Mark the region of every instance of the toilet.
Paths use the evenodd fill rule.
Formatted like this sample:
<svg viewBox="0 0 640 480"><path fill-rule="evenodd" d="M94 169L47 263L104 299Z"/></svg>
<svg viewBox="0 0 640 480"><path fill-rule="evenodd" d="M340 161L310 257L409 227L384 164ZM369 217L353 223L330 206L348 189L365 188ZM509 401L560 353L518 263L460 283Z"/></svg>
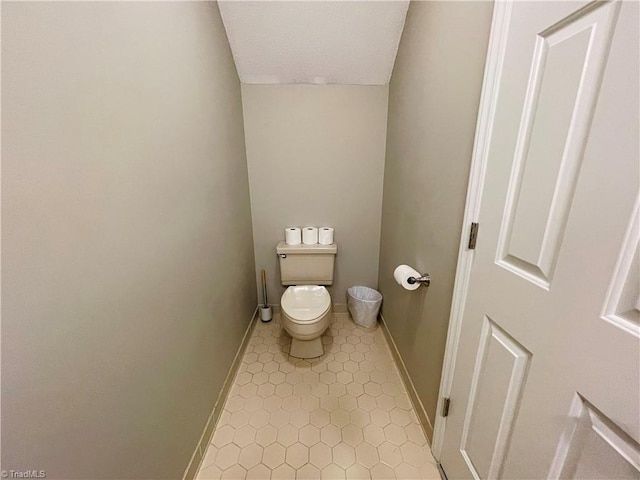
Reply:
<svg viewBox="0 0 640 480"><path fill-rule="evenodd" d="M330 325L332 312L330 295L325 286L333 284L335 259L337 252L337 244L327 245L289 245L281 241L275 249L279 258L281 281L282 285L288 286L281 298L281 320L283 327L292 337L290 355L297 358L315 358L323 355L324 351L322 335Z"/></svg>

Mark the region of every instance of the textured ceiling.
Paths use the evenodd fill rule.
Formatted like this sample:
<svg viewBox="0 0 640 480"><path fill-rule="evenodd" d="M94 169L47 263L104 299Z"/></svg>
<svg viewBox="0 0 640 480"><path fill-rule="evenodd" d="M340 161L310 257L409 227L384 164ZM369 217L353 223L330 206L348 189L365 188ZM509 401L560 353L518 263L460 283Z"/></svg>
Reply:
<svg viewBox="0 0 640 480"><path fill-rule="evenodd" d="M291 84L295 83L383 85L389 83L409 3L403 0L386 1L372 0L350 1L326 1L318 0L296 1L275 1L221 0L219 6L241 82L252 84Z"/></svg>

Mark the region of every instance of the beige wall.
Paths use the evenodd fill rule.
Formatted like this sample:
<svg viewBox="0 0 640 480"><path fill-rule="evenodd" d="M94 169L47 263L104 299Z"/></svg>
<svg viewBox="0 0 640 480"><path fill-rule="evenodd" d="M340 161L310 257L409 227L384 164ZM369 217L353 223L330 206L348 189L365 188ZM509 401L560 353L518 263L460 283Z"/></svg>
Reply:
<svg viewBox="0 0 640 480"><path fill-rule="evenodd" d="M329 289L334 303L345 303L345 290L352 285L377 286L381 210L388 92L388 86L242 85L242 92L250 186L257 279L261 268L267 269L270 303L278 304L282 293L275 249L277 242L284 239L284 228L288 226L331 226L335 228L335 240L338 246L334 286Z"/></svg>
<svg viewBox="0 0 640 480"><path fill-rule="evenodd" d="M46 469L47 478L179 479L196 446L256 304L250 211L239 83L216 4L193 2L72 2L2 3L2 469Z"/></svg>
<svg viewBox="0 0 640 480"><path fill-rule="evenodd" d="M390 86L379 282L384 297L383 314L431 422L435 421L435 411L444 351L475 127L493 3L485 2L414 2L410 6ZM398 264L408 264L432 276L431 287L410 292L403 289L393 280L393 271Z"/></svg>

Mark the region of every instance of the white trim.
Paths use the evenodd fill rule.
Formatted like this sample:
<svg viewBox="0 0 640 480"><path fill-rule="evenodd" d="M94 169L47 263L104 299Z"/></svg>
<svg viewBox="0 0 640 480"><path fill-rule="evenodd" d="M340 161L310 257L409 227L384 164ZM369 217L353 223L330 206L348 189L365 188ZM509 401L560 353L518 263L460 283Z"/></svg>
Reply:
<svg viewBox="0 0 640 480"><path fill-rule="evenodd" d="M427 441L433 436L433 425L420 399L397 346L382 314L380 314L380 327L387 344L395 361L395 365L398 370L410 400L413 406Z"/></svg>
<svg viewBox="0 0 640 480"><path fill-rule="evenodd" d="M259 305L254 311L253 315L246 329L242 340L230 367L221 389L203 431L195 450L182 476L182 480L192 480L196 478L214 431L223 409L236 376L245 351L250 339L252 331L259 319Z"/></svg>
<svg viewBox="0 0 640 480"><path fill-rule="evenodd" d="M478 222L488 154L500 82L512 7L511 2L495 1L490 38L488 48L474 144L458 258L443 368L436 414L432 451L435 458L440 462L446 427L446 419L440 415L443 399L449 396L451 390L464 309L474 256L474 251L467 248L471 222ZM478 229L481 233L482 224Z"/></svg>

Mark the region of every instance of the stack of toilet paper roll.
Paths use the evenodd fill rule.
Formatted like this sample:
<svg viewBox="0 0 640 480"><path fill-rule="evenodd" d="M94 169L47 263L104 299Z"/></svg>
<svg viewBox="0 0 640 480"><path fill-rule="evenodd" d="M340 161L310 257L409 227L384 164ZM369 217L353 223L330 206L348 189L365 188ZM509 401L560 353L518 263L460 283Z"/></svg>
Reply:
<svg viewBox="0 0 640 480"><path fill-rule="evenodd" d="M306 227L302 228L298 227L289 227L285 229L285 242L289 245L297 245L301 244L310 245L314 244L329 245L333 244L334 240L334 229L330 227Z"/></svg>

